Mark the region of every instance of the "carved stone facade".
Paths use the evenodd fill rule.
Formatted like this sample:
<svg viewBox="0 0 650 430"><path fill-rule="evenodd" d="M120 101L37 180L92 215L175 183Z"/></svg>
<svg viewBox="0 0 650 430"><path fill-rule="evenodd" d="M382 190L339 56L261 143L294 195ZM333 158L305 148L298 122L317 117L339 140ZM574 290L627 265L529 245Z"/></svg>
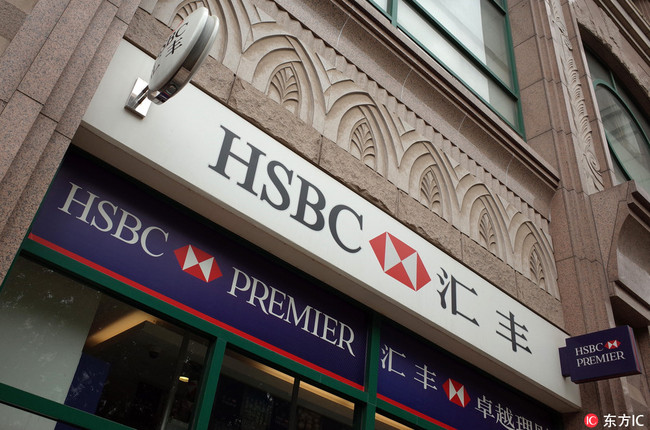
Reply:
<svg viewBox="0 0 650 430"><path fill-rule="evenodd" d="M557 276L547 218L515 194L478 162L462 152L454 142L418 116L366 74L271 2L251 2L244 0L204 1L158 2L152 11L155 17L170 26L200 5L205 5L220 19L222 35L211 54L240 78L248 82L370 168L489 251L558 300Z"/></svg>
<svg viewBox="0 0 650 430"><path fill-rule="evenodd" d="M579 72L574 55L573 46L568 36L561 5L558 0L552 0L547 3L550 10L548 11L552 24L552 30L554 34L555 48L558 58L558 63L562 76L562 81L566 85L567 97L569 101L570 110L568 118L571 123L571 130L576 143L574 146L582 179L586 193L591 194L604 189L600 164L594 150L591 127Z"/></svg>

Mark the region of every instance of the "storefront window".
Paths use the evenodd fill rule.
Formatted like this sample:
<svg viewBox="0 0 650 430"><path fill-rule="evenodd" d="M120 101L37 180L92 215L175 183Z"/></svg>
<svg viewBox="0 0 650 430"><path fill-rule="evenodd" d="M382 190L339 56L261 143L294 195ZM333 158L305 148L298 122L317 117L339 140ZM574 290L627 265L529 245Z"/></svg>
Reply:
<svg viewBox="0 0 650 430"><path fill-rule="evenodd" d="M229 350L225 355L212 414L210 430L281 430L288 429L311 430L345 430L352 429L354 409L353 403L339 397L259 362Z"/></svg>
<svg viewBox="0 0 650 430"><path fill-rule="evenodd" d="M43 430L47 429L66 430L82 430L77 427L67 424L57 422L47 418L43 417L24 411L4 405L0 405L0 429L5 430Z"/></svg>
<svg viewBox="0 0 650 430"><path fill-rule="evenodd" d="M91 413L137 429L188 429L195 409L196 396L205 364L208 342L183 329L133 307L27 258L18 257L0 293L0 382L35 395ZM1 404L0 415L11 421L16 413ZM24 428L53 429L54 425Z"/></svg>
<svg viewBox="0 0 650 430"><path fill-rule="evenodd" d="M316 387L301 381L298 397L298 406L297 429L302 430L343 430L352 429L354 414L354 404L348 401Z"/></svg>
<svg viewBox="0 0 650 430"><path fill-rule="evenodd" d="M394 420L380 414L376 414L375 430L413 430L414 428L400 423Z"/></svg>

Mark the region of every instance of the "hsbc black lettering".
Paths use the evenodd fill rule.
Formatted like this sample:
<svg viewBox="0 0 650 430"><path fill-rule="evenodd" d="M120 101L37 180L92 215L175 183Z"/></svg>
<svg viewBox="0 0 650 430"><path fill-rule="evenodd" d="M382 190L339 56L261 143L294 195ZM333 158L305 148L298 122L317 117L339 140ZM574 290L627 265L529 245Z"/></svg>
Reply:
<svg viewBox="0 0 650 430"><path fill-rule="evenodd" d="M314 231L320 231L327 230L337 245L346 252L355 253L362 249L359 245L346 243L339 231L343 222L342 214L347 213L346 221L352 221L354 228L363 229L363 217L347 205L339 204L329 207L326 197L320 189L306 178L294 172L278 160L271 160L266 163L266 169L260 169L260 162L266 154L251 143L247 142L250 154L247 158L233 153L233 145L244 147L240 141L240 137L222 125L225 134L223 139L218 157L214 165L209 165L210 169L227 179L232 179L226 170L229 162L237 162L247 170L238 180L237 185L278 211L285 211L293 206L289 217L306 227ZM254 189L256 181L260 175L264 175L259 193ZM292 202L290 190L294 187L298 188L297 202Z"/></svg>

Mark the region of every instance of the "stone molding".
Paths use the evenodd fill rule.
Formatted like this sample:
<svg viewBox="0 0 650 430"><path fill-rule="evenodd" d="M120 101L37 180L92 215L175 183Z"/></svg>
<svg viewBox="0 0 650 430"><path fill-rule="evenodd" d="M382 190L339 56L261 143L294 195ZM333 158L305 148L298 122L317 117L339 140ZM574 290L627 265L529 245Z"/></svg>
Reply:
<svg viewBox="0 0 650 430"><path fill-rule="evenodd" d="M562 75L561 79L565 84L570 107L568 118L575 137L575 143L576 157L584 189L588 195L604 189L604 183L599 162L595 152L589 116L578 68L573 53L573 47L566 27L561 5L559 0L550 0L546 3L552 24L552 32L554 33L555 49Z"/></svg>

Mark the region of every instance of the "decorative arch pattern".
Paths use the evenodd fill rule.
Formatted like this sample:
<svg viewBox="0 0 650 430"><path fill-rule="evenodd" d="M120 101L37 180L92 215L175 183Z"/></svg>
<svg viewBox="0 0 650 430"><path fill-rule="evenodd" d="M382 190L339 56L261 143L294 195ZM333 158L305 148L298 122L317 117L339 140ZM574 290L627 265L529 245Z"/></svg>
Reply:
<svg viewBox="0 0 650 430"><path fill-rule="evenodd" d="M191 0L189 1L184 1L177 7L175 12L171 18L169 25L172 28L177 28L183 20L193 12L199 8L204 7L208 8L207 2L203 0Z"/></svg>
<svg viewBox="0 0 650 430"><path fill-rule="evenodd" d="M546 285L545 272L543 265L541 256L541 252L538 245L534 244L530 252L529 263L530 275L530 279L535 283L542 289L546 289Z"/></svg>
<svg viewBox="0 0 650 430"><path fill-rule="evenodd" d="M301 103L301 92L297 73L293 63L286 63L280 65L275 69L269 82L266 94L271 98L295 114L299 114Z"/></svg>
<svg viewBox="0 0 650 430"><path fill-rule="evenodd" d="M206 6L220 19L219 42L210 54L243 79L281 105L446 221L468 236L550 294L558 298L556 271L547 220L519 198L480 165L465 154L451 141L408 109L393 96L278 7L274 2L257 2L253 4L247 0L196 0L190 1L160 0L154 10L156 17L171 24L200 5Z"/></svg>
<svg viewBox="0 0 650 430"><path fill-rule="evenodd" d="M376 171L376 159L375 138L367 118L362 118L355 124L350 137L350 153L372 169Z"/></svg>
<svg viewBox="0 0 650 430"><path fill-rule="evenodd" d="M441 214L441 193L433 166L429 166L423 173L420 183L420 188L419 201L435 213L439 215Z"/></svg>
<svg viewBox="0 0 650 430"><path fill-rule="evenodd" d="M478 239L480 244L491 252L496 254L497 246L495 230L491 219L485 207L481 212L478 222Z"/></svg>

